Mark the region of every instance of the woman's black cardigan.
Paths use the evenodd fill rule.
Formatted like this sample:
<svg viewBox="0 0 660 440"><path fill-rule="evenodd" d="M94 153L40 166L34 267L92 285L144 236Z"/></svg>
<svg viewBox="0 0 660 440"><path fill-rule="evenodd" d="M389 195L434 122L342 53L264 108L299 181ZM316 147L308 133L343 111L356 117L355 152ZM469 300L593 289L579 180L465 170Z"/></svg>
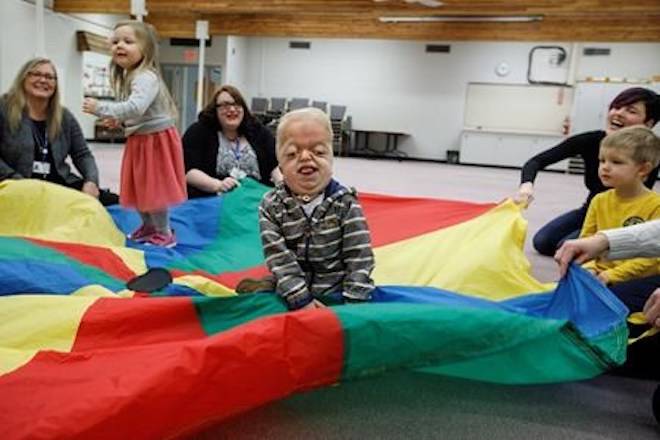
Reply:
<svg viewBox="0 0 660 440"><path fill-rule="evenodd" d="M200 113L200 118L187 129L182 139L186 172L193 168L202 171L212 177L220 179L228 177L227 175L218 175L216 168L219 144L218 133L220 126L216 118L210 118ZM245 137L255 152L261 177L261 183L272 186L271 174L277 163L275 148L275 138L269 130L253 118L249 117L245 122L243 131L239 129L239 134ZM189 198L212 195L214 193L209 193L188 185L188 194Z"/></svg>

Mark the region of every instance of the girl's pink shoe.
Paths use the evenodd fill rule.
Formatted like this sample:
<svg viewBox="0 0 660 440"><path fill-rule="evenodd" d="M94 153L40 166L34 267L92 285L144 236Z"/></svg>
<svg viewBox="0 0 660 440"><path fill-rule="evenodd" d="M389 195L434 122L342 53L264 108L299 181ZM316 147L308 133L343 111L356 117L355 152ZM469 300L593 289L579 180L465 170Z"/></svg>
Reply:
<svg viewBox="0 0 660 440"><path fill-rule="evenodd" d="M156 233L155 227L148 225L142 224L141 226L127 236L128 239L131 240L142 243L148 241L151 236Z"/></svg>
<svg viewBox="0 0 660 440"><path fill-rule="evenodd" d="M146 244L167 248L171 248L177 245L176 238L173 230L168 234L160 232L155 232L149 236L145 243Z"/></svg>

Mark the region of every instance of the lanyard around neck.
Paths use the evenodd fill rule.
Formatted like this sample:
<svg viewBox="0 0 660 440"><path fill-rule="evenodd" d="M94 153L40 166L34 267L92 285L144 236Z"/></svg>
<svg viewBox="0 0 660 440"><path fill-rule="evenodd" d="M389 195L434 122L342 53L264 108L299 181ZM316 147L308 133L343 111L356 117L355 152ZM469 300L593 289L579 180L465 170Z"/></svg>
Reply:
<svg viewBox="0 0 660 440"><path fill-rule="evenodd" d="M233 155L237 163L240 162L241 156L242 154L240 146L240 137L237 137L235 141L230 141L232 140L227 139L229 142L229 148Z"/></svg>
<svg viewBox="0 0 660 440"><path fill-rule="evenodd" d="M33 138L42 155L42 161L46 162L48 152L48 148L49 144L48 137L47 126L48 125L44 124L44 128L43 137L36 123L33 120L32 125L32 130Z"/></svg>

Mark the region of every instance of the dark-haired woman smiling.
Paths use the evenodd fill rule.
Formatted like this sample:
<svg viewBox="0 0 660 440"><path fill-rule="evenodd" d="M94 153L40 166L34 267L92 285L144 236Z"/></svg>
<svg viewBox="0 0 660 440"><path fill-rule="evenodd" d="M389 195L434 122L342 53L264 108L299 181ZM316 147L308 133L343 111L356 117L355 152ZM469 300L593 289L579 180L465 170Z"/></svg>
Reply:
<svg viewBox="0 0 660 440"><path fill-rule="evenodd" d="M271 132L252 116L240 92L234 86L224 85L214 93L212 101L200 114L198 120L187 129L183 137L184 156L189 198L197 197L230 191L238 185L242 179L249 177L271 186L282 178L278 169L275 151L275 140Z"/></svg>

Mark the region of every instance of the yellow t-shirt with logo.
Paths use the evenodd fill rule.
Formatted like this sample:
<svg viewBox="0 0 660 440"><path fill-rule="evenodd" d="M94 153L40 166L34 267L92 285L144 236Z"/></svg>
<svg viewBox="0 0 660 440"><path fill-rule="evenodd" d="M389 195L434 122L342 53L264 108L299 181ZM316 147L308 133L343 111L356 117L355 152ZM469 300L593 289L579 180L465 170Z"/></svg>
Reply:
<svg viewBox="0 0 660 440"><path fill-rule="evenodd" d="M631 199L624 199L618 196L613 188L595 196L590 203L581 232L579 237L587 237L593 235L598 231L629 226L660 218L660 194L650 190L639 196ZM605 271L610 284L653 275L660 273L659 258L636 258L624 260L613 260L597 259L582 266L588 269L595 269L598 273Z"/></svg>

